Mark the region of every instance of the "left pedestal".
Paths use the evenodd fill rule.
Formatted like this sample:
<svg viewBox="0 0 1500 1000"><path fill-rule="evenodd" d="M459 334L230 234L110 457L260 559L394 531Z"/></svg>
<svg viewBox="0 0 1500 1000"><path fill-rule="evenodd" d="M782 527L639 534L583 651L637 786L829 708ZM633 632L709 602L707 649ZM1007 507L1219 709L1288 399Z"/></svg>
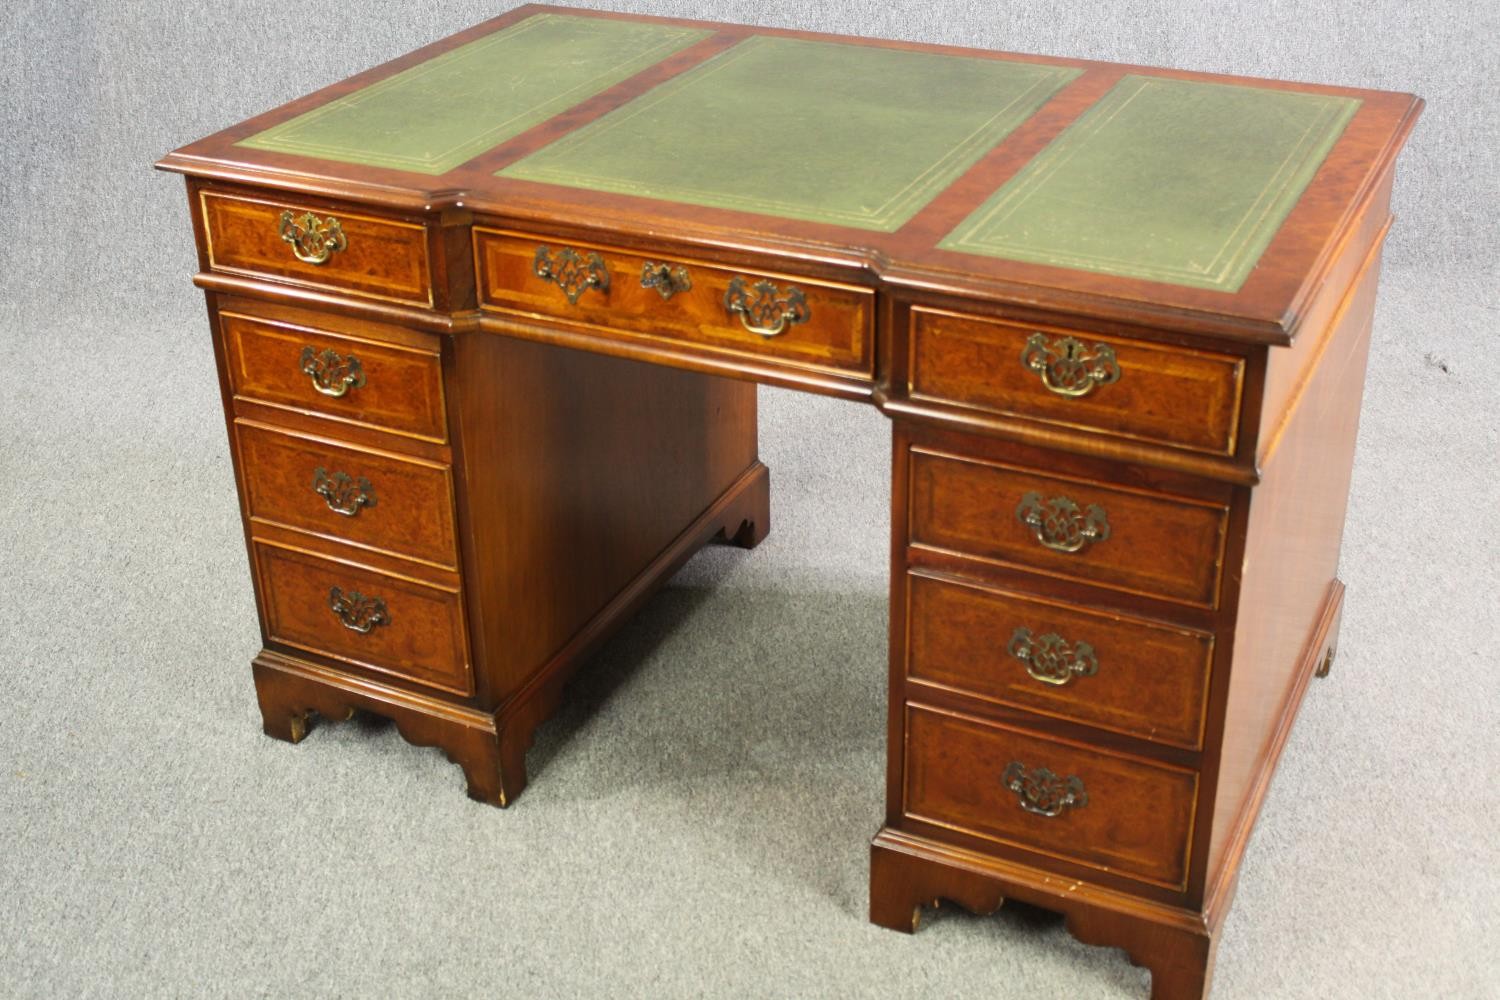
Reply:
<svg viewBox="0 0 1500 1000"><path fill-rule="evenodd" d="M584 353L473 330L443 334L443 323L350 296L307 295L273 281L220 275L233 247L266 241L247 261L281 252L264 235L263 202L204 197L195 205L210 319L264 645L252 667L267 734L295 743L313 718L342 719L359 710L388 717L413 744L439 747L464 768L471 797L501 806L511 802L526 784L525 755L536 727L556 708L565 681L583 658L701 546L717 538L750 547L768 530L768 473L757 460L755 385ZM433 234L424 259L458 236ZM354 280L330 270L330 285Z"/></svg>

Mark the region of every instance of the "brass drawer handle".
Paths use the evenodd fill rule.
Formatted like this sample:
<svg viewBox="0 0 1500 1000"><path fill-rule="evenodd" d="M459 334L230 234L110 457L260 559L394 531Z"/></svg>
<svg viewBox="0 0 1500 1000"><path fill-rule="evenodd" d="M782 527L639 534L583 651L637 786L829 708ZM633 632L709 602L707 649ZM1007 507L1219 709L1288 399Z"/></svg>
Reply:
<svg viewBox="0 0 1500 1000"><path fill-rule="evenodd" d="M555 253L545 244L537 248L534 258L534 273L544 280L553 282L562 289L570 305L576 305L582 294L590 288L597 289L601 294L608 293L610 277L606 263L599 253L589 253L586 259L575 249L565 247Z"/></svg>
<svg viewBox="0 0 1500 1000"><path fill-rule="evenodd" d="M290 244L297 259L308 264L319 265L327 262L333 254L347 249L347 239L338 220L331 216L321 220L310 211L297 218L292 210L288 209L281 214L279 221L279 234L281 239Z"/></svg>
<svg viewBox="0 0 1500 1000"><path fill-rule="evenodd" d="M1076 677L1092 676L1098 672L1098 661L1092 646L1088 642L1078 641L1071 644L1056 633L1046 633L1038 637L1025 627L1017 627L1013 634L1007 649L1010 654L1025 664L1028 675L1043 683L1059 686L1066 685Z"/></svg>
<svg viewBox="0 0 1500 1000"><path fill-rule="evenodd" d="M378 627L390 624L390 617L385 603L381 598L365 596L355 591L345 592L335 586L329 592L329 606L345 627L360 634L368 634Z"/></svg>
<svg viewBox="0 0 1500 1000"><path fill-rule="evenodd" d="M1039 374L1043 385L1051 392L1068 397L1087 396L1095 387L1112 383L1119 379L1120 371L1113 348L1097 342L1090 351L1076 338L1069 336L1056 337L1049 343L1046 335L1035 331L1028 339L1021 355L1023 365Z"/></svg>
<svg viewBox="0 0 1500 1000"><path fill-rule="evenodd" d="M643 264L640 282L643 288L654 288L661 296L663 300L670 300L675 294L691 290L692 284L690 276L686 268L682 266L673 267L665 263L657 263L648 261Z"/></svg>
<svg viewBox="0 0 1500 1000"><path fill-rule="evenodd" d="M1018 796L1018 802L1022 809L1042 817L1056 817L1069 808L1082 808L1088 804L1088 799L1082 780L1076 776L1063 778L1044 767L1029 770L1022 762L1012 761L1007 766L1001 777L1003 785Z"/></svg>
<svg viewBox="0 0 1500 1000"><path fill-rule="evenodd" d="M1083 511L1075 502L1064 496L1054 497L1044 503L1039 492L1027 492L1016 509L1016 518L1031 529L1036 540L1044 546L1058 552L1075 553L1092 544L1110 538L1110 529L1105 510L1097 504L1091 504Z"/></svg>
<svg viewBox="0 0 1500 1000"><path fill-rule="evenodd" d="M303 347L300 358L300 370L310 377L313 387L321 394L332 397L342 397L352 388L359 388L365 385L365 374L358 358L354 355L342 356L329 348L319 352L312 346Z"/></svg>
<svg viewBox="0 0 1500 1000"><path fill-rule="evenodd" d="M784 293L770 280L756 281L750 290L746 288L746 279L736 275L729 283L724 299L724 306L731 315L736 315L747 331L768 338L780 335L788 326L806 322L810 317L810 308L801 289L789 284Z"/></svg>
<svg viewBox="0 0 1500 1000"><path fill-rule="evenodd" d="M323 498L328 508L338 514L351 517L357 515L362 508L376 506L376 498L371 482L365 477L352 477L343 472L336 472L330 475L322 466L315 469L312 489Z"/></svg>

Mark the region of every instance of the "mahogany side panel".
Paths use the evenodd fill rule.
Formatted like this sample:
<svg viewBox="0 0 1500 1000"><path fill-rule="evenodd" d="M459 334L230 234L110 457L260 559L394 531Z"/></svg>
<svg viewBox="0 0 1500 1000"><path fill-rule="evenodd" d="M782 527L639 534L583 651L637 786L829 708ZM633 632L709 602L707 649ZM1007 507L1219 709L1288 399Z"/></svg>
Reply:
<svg viewBox="0 0 1500 1000"><path fill-rule="evenodd" d="M446 362L450 423L458 443L457 471L462 555L481 670L481 703L493 709L516 691L756 462L756 386L482 333L454 338Z"/></svg>
<svg viewBox="0 0 1500 1000"><path fill-rule="evenodd" d="M1263 790L1262 773L1274 768L1282 719L1295 711L1303 672L1322 661L1324 650L1308 648L1318 641L1330 652L1337 639L1319 626L1340 589L1336 578L1378 277L1380 248L1364 260L1363 271L1348 293L1327 337L1317 338L1324 349L1309 363L1316 367L1292 407L1259 488L1252 492L1227 704L1221 737L1212 834L1208 854L1210 899L1216 883L1234 875L1225 864L1238 859L1226 850L1242 825L1252 823L1259 806L1255 788Z"/></svg>
<svg viewBox="0 0 1500 1000"><path fill-rule="evenodd" d="M1283 427L1292 415L1298 396L1315 372L1318 360L1336 330L1335 318L1344 309L1350 289L1368 266L1371 256L1379 252L1392 221L1390 206L1394 176L1392 171L1378 187L1360 222L1345 238L1341 257L1333 266L1328 280L1311 303L1300 334L1289 348L1266 350L1266 378L1255 450L1260 464L1268 462Z"/></svg>

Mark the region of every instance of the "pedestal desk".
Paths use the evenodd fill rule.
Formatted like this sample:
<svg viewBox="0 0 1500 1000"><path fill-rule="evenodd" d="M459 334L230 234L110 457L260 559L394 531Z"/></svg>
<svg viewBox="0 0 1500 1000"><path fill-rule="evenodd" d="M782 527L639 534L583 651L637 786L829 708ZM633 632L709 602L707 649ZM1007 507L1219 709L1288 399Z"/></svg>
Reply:
<svg viewBox="0 0 1500 1000"><path fill-rule="evenodd" d="M529 5L179 150L158 165L186 176L264 643L252 669L267 734L297 742L311 716L386 715L410 742L440 747L464 769L472 797L505 806L526 784L525 750L574 667L700 546L715 539L753 547L769 530L768 472L757 459L756 382L869 402L893 420L887 816L872 845L871 919L910 932L922 906L946 899L986 913L1011 897L1062 912L1083 941L1121 947L1152 972L1155 998L1201 997L1248 836L1308 681L1332 662L1343 590L1335 576L1394 162L1422 104L1405 95Z"/></svg>

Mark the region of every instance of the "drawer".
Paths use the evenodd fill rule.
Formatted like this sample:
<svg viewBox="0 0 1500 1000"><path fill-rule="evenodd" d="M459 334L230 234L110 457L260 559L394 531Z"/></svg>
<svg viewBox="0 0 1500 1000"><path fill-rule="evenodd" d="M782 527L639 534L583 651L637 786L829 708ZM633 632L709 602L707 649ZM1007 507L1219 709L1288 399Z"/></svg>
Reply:
<svg viewBox="0 0 1500 1000"><path fill-rule="evenodd" d="M1033 571L1203 607L1216 606L1228 513L1225 506L1115 486L1051 476L1024 469L912 448L910 456L909 530L911 543L995 561Z"/></svg>
<svg viewBox="0 0 1500 1000"><path fill-rule="evenodd" d="M235 432L250 518L267 521L446 568L457 568L452 482L448 467L281 431L245 421L235 421Z"/></svg>
<svg viewBox="0 0 1500 1000"><path fill-rule="evenodd" d="M203 225L210 266L215 270L266 278L317 288L351 292L364 296L425 307L432 305L426 228L420 224L350 212L332 212L292 200L266 199L207 191L201 193Z"/></svg>
<svg viewBox="0 0 1500 1000"><path fill-rule="evenodd" d="M438 442L447 440L440 355L436 341L424 335L410 334L411 346L354 335L347 331L367 326L350 321L338 321L343 333L313 325L257 317L226 310L219 313L229 381L234 395Z"/></svg>
<svg viewBox="0 0 1500 1000"><path fill-rule="evenodd" d="M963 581L912 574L908 577L907 674L910 678L988 700L1190 750L1201 748L1206 698L1214 645L1212 635L1124 616L1074 607Z"/></svg>
<svg viewBox="0 0 1500 1000"><path fill-rule="evenodd" d="M1015 323L916 307L911 316L909 392L913 398L949 403L977 410L1226 456L1235 451L1244 369L1242 358L1192 349L1083 333L1047 326Z"/></svg>
<svg viewBox="0 0 1500 1000"><path fill-rule="evenodd" d="M1049 738L920 705L906 705L905 813L910 818L1169 888L1183 889L1187 877L1198 782L1194 771Z"/></svg>
<svg viewBox="0 0 1500 1000"><path fill-rule="evenodd" d="M459 592L257 540L253 547L262 591L261 598L268 639L353 663L447 692L470 696L473 689Z"/></svg>
<svg viewBox="0 0 1500 1000"><path fill-rule="evenodd" d="M872 327L874 292L867 288L775 273L737 270L680 257L646 256L599 244L556 241L545 237L475 227L474 236L482 307L560 318L645 338L695 345L711 351L763 357L800 367L871 378L873 372Z"/></svg>

